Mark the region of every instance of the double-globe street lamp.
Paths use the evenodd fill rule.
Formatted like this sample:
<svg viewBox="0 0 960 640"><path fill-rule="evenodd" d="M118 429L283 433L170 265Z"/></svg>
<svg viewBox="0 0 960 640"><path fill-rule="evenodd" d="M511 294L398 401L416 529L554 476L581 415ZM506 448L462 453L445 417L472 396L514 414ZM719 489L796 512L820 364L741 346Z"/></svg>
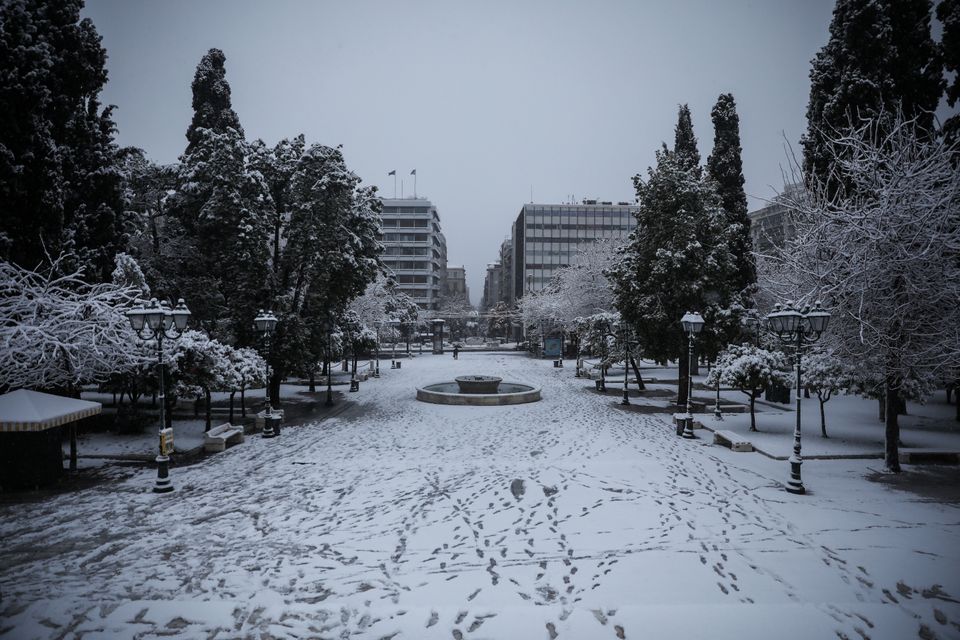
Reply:
<svg viewBox="0 0 960 640"><path fill-rule="evenodd" d="M172 453L173 445L173 430L166 428L165 401L165 369L163 355L163 339L173 340L179 338L186 328L191 314L183 299L179 299L177 305L172 309L165 303L161 304L155 297L146 305L142 303L137 307L128 311L126 315L132 328L142 340L156 340L159 401L159 454L156 459L158 466L158 475L153 489L154 493L166 493L173 490L169 475L169 458L168 453Z"/></svg>
<svg viewBox="0 0 960 640"><path fill-rule="evenodd" d="M805 490L801 478L802 459L801 454L801 361L803 346L815 343L826 330L831 314L823 309L821 302L817 301L813 310L806 306L802 311L795 308L792 301L787 301L783 307L778 304L774 306L774 311L765 317L766 329L778 337L783 344L795 347L796 391L796 420L793 453L789 459L791 468L790 477L786 487L787 491L794 494L804 494Z"/></svg>
<svg viewBox="0 0 960 640"><path fill-rule="evenodd" d="M692 399L692 393L693 387L692 378L692 374L694 367L694 347L696 336L702 329L705 323L701 315L692 311L688 311L681 319L681 323L688 336L688 367L686 413L684 417L684 427L681 434L683 438L690 439L696 438L693 432Z"/></svg>
<svg viewBox="0 0 960 640"><path fill-rule="evenodd" d="M271 337L275 330L278 320L272 312L261 309L254 320L255 329L264 337L264 350L263 355L265 362L265 401L263 438L272 438L278 436L280 431L280 417L274 418L270 394L270 367L269 362Z"/></svg>

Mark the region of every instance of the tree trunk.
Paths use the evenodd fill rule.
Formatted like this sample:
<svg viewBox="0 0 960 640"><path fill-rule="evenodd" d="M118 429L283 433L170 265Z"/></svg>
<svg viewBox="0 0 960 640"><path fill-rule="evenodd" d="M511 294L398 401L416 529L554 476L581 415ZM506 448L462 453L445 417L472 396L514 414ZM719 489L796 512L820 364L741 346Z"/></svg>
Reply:
<svg viewBox="0 0 960 640"><path fill-rule="evenodd" d="M209 389L205 387L204 391L205 401L205 432L211 430L211 393Z"/></svg>
<svg viewBox="0 0 960 640"><path fill-rule="evenodd" d="M750 402L750 411L751 421L750 432L757 432L755 417L755 401L760 392L761 391L753 391L749 394Z"/></svg>
<svg viewBox="0 0 960 640"><path fill-rule="evenodd" d="M828 438L825 426L825 409L824 407L826 400L819 396L818 393L820 412L822 437Z"/></svg>
<svg viewBox="0 0 960 640"><path fill-rule="evenodd" d="M899 429L897 407L897 398L898 394L896 390L892 379L888 378L885 385L885 396L886 400L885 415L885 463L888 470L895 472L900 472L899 453L898 447L899 443Z"/></svg>
<svg viewBox="0 0 960 640"><path fill-rule="evenodd" d="M237 391L231 390L229 398L229 417L228 421L233 425L234 415L234 397Z"/></svg>
<svg viewBox="0 0 960 640"><path fill-rule="evenodd" d="M635 374L637 382L638 390L642 391L646 389L642 379L639 369L632 355L629 358L630 365L631 365Z"/></svg>
<svg viewBox="0 0 960 640"><path fill-rule="evenodd" d="M885 422L886 406L886 398L884 394L881 394L878 399L879 403L879 419L881 422Z"/></svg>
<svg viewBox="0 0 960 640"><path fill-rule="evenodd" d="M241 417L246 418L245 399L245 387L241 387L240 392L240 399Z"/></svg>
<svg viewBox="0 0 960 640"><path fill-rule="evenodd" d="M315 375L315 371L311 369L308 379L309 381L309 392L313 393L316 392Z"/></svg>
<svg viewBox="0 0 960 640"><path fill-rule="evenodd" d="M699 350L697 345L695 344L693 348L693 368L690 374L693 375L700 375L699 366ZM685 360L688 359L685 353Z"/></svg>
<svg viewBox="0 0 960 640"><path fill-rule="evenodd" d="M803 397L807 399L811 398L809 387L805 386L804 387L804 392Z"/></svg>

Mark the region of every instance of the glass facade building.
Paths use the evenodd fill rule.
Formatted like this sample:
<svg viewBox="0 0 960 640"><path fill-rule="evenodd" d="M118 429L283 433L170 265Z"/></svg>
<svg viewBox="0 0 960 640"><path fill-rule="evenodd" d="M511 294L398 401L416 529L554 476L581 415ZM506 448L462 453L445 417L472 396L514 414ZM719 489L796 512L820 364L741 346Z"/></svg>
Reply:
<svg viewBox="0 0 960 640"><path fill-rule="evenodd" d="M383 262L391 271L401 290L411 296L423 310L437 310L446 285L447 251L445 238L441 231L439 215L436 208L429 200L422 198L403 198L399 199L381 198L382 205L381 222L381 241L384 246Z"/></svg>
<svg viewBox="0 0 960 640"><path fill-rule="evenodd" d="M572 263L578 251L597 239L626 239L636 224L635 213L639 208L627 203L596 202L588 200L581 204L528 204L523 206L513 226L512 240L513 256L513 291L517 300L527 291L539 291L549 283L557 270Z"/></svg>

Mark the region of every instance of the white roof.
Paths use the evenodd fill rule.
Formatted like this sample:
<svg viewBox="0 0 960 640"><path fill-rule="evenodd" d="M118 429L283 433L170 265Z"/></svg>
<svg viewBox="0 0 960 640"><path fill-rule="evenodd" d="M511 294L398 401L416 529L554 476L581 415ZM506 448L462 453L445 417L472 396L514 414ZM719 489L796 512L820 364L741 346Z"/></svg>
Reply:
<svg viewBox="0 0 960 640"><path fill-rule="evenodd" d="M101 413L101 403L71 398L29 390L21 389L0 395L0 432L41 431Z"/></svg>

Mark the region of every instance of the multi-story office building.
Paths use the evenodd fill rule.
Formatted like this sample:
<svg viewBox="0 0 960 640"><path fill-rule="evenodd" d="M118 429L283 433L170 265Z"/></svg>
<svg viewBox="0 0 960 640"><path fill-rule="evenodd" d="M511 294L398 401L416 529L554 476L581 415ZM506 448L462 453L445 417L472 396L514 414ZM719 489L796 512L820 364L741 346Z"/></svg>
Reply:
<svg viewBox="0 0 960 640"><path fill-rule="evenodd" d="M448 265L446 271L445 295L452 296L463 297L469 304L469 289L466 282L465 267L458 265Z"/></svg>
<svg viewBox="0 0 960 640"><path fill-rule="evenodd" d="M441 231L439 215L435 206L426 198L382 198L382 242L385 248L382 258L384 263L393 273L401 290L410 295L424 310L437 310L445 288L447 254L446 241Z"/></svg>
<svg viewBox="0 0 960 640"><path fill-rule="evenodd" d="M539 291L548 284L557 270L572 263L578 251L597 239L620 239L625 240L636 224L635 214L638 208L627 203L598 202L594 200L586 200L581 204L528 204L523 206L513 226L512 241L512 291L514 299L519 299L527 291Z"/></svg>
<svg viewBox="0 0 960 640"><path fill-rule="evenodd" d="M499 274L500 279L497 299L493 301L492 306L502 300L508 307L512 307L515 302L515 297L513 293L513 242L511 237L507 237L501 244L500 249L500 259L499 261L501 266Z"/></svg>
<svg viewBox="0 0 960 640"><path fill-rule="evenodd" d="M500 262L495 262L487 265L484 286L484 292L480 306L480 311L486 311L494 307L501 299L501 293L502 267Z"/></svg>
<svg viewBox="0 0 960 640"><path fill-rule="evenodd" d="M754 249L759 253L768 253L773 249L783 247L787 241L793 238L795 234L794 223L789 214L791 209L786 205L788 201L803 185L791 184L786 186L783 193L775 198L769 205L748 214L751 221L751 237Z"/></svg>

